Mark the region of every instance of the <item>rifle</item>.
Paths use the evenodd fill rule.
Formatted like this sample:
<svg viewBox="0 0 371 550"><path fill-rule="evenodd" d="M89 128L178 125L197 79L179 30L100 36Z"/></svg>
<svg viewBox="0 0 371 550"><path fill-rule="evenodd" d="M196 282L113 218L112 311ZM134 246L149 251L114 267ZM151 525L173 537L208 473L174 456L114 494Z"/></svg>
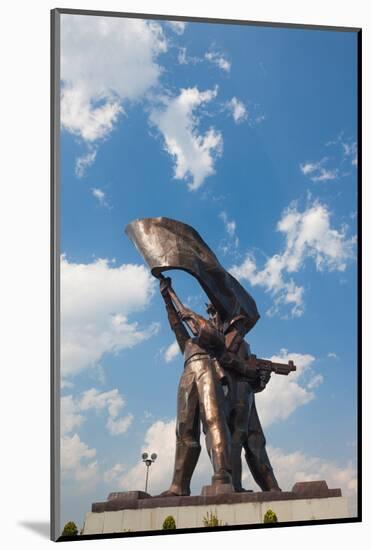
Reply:
<svg viewBox="0 0 371 550"><path fill-rule="evenodd" d="M258 372L274 372L274 373L287 376L291 372L297 371L293 361L289 359L288 364L280 363L273 362L265 359L257 358L257 356L252 354L249 358L245 360L246 364L250 367L254 369Z"/></svg>
<svg viewBox="0 0 371 550"><path fill-rule="evenodd" d="M287 364L273 362L269 360L258 358L253 354L243 361L248 368L255 373L262 372L272 372L283 375L287 375L291 372L296 371L296 367L291 359ZM178 314L184 321L195 336L199 333L198 327L192 318L182 318L188 312L188 308L183 305L171 285L170 283L167 287L168 293ZM233 334L227 334L226 341L226 347L230 352L241 341L241 335L234 331ZM157 277L161 280L166 278L161 274ZM200 323L204 320L200 317ZM228 335L230 339L228 340Z"/></svg>

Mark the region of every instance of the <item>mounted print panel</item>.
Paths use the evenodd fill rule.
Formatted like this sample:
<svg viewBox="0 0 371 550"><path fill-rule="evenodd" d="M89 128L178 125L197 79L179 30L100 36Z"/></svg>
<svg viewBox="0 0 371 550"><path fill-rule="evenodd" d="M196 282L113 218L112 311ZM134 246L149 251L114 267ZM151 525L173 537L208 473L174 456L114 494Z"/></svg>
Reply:
<svg viewBox="0 0 371 550"><path fill-rule="evenodd" d="M359 92L360 29L353 29L54 9L52 13L52 226L53 255L52 460L52 537L55 541L142 535L360 521L359 411L358 284L360 119Z"/></svg>

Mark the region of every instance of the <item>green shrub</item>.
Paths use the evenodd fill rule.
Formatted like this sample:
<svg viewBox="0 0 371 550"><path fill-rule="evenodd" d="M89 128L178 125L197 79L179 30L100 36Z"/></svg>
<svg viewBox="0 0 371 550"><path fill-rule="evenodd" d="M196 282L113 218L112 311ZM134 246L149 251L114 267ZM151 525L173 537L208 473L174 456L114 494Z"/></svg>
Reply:
<svg viewBox="0 0 371 550"><path fill-rule="evenodd" d="M176 529L176 524L175 520L173 516L170 515L166 517L163 523L162 529L165 530L171 530Z"/></svg>
<svg viewBox="0 0 371 550"><path fill-rule="evenodd" d="M264 523L277 523L278 521L277 514L276 516L275 512L270 509L268 509L265 514L264 517Z"/></svg>
<svg viewBox="0 0 371 550"><path fill-rule="evenodd" d="M78 529L76 525L73 521L70 521L66 523L63 529L62 536L74 536L78 535Z"/></svg>
<svg viewBox="0 0 371 550"><path fill-rule="evenodd" d="M207 512L206 516L203 517L203 525L206 527L215 527L224 525L222 521L218 519L216 510L215 513L211 512Z"/></svg>

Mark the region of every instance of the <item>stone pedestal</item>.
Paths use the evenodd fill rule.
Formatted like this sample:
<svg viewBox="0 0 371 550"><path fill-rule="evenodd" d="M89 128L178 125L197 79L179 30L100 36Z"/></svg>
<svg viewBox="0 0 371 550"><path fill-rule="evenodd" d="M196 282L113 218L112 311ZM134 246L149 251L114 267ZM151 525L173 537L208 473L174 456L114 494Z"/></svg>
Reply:
<svg viewBox="0 0 371 550"><path fill-rule="evenodd" d="M201 496L214 496L224 494L229 494L234 492L234 489L232 484L223 483L221 484L209 485L203 486L201 493Z"/></svg>
<svg viewBox="0 0 371 550"><path fill-rule="evenodd" d="M206 485L201 496L175 497L151 497L145 493L138 491L123 493L110 493L107 501L92 503L92 511L86 514L82 535L116 533L128 531L137 532L161 530L165 518L170 515L174 517L177 529L198 528L204 527L203 518L209 513L216 514L223 525L249 525L262 523L267 510L271 509L276 513L279 522L322 520L349 517L347 499L341 496L341 489L328 489L325 481L296 483L290 492L221 492L214 494Z"/></svg>

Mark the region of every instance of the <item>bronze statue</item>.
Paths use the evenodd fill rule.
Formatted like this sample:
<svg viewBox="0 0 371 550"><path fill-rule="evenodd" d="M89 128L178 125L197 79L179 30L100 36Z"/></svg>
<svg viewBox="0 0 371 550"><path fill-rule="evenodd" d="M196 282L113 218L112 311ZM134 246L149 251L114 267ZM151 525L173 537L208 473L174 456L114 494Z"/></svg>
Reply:
<svg viewBox="0 0 371 550"><path fill-rule="evenodd" d="M241 478L241 451L243 446L247 462L254 478L262 490L280 490L266 452L264 436L255 407L254 393L262 390L269 380L271 372L287 375L296 368L291 361L288 365L270 363L251 355L244 337L260 318L255 302L248 292L221 265L214 254L196 231L188 225L166 218L148 218L134 221L127 226L126 231L150 267L153 275L160 279L160 288L167 310L169 322L185 358L185 368L179 383L177 405L176 453L173 480L169 490L162 495L189 495L191 478L200 453L200 418L206 438L207 449L214 469L212 486L223 486L224 490L242 491ZM170 269L182 269L194 276L210 299L209 320L184 307L172 288L170 279L163 276L163 272ZM193 333L191 338L186 327Z"/></svg>
<svg viewBox="0 0 371 550"><path fill-rule="evenodd" d="M219 358L220 363L226 374L228 390L225 394L224 404L228 425L231 435L232 482L236 492L244 491L241 481L242 468L241 457L242 448L244 449L246 461L254 480L263 491L281 491L273 472L266 450L266 442L256 408L254 394L263 390L269 381L271 370L282 370L281 374L287 374L295 368L292 363L288 365L273 364L268 361L259 360L251 354L249 344L243 339L244 333L244 327L243 318L236 319L233 323L225 324L221 323L218 313L212 304L208 304L209 319L224 332L230 336L235 329L234 341L230 346ZM252 367L252 373L249 375L244 367L247 360ZM262 361L262 368L260 372L257 364Z"/></svg>
<svg viewBox="0 0 371 550"><path fill-rule="evenodd" d="M223 405L223 394L216 368L216 356L223 352L225 345L223 333L210 322L183 306L171 287L170 278L162 278L160 285L160 290L165 302L169 321L185 360L184 369L178 387L176 433L176 449L173 479L169 490L164 492L161 496L189 495L191 478L200 455L200 419L207 438L213 470L212 485L231 484L231 442ZM190 336L183 323L185 320L195 336Z"/></svg>

